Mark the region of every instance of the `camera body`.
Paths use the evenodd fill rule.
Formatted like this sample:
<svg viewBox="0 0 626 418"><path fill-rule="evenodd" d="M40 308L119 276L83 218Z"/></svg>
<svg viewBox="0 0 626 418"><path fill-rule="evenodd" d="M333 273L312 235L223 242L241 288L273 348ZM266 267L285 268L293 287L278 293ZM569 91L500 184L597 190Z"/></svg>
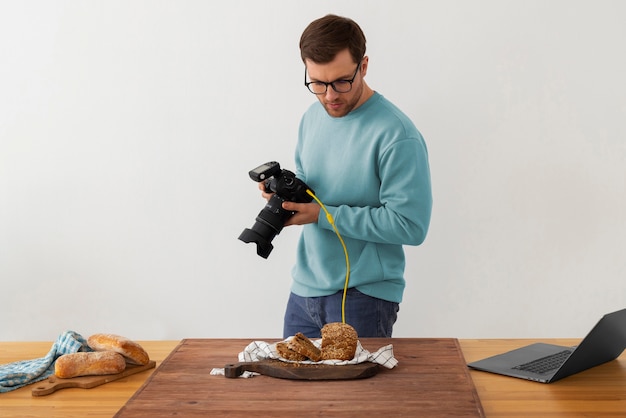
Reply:
<svg viewBox="0 0 626 418"><path fill-rule="evenodd" d="M306 190L312 190L291 171L281 169L279 162L271 161L249 171L249 177L256 182L264 182L265 191L273 194L266 205L257 216L254 224L251 229L246 228L238 238L245 243L255 242L257 246L257 255L267 259L273 248L271 242L274 238L283 228L285 223L295 212L283 209L282 204L286 201L301 203L310 203L313 199Z"/></svg>

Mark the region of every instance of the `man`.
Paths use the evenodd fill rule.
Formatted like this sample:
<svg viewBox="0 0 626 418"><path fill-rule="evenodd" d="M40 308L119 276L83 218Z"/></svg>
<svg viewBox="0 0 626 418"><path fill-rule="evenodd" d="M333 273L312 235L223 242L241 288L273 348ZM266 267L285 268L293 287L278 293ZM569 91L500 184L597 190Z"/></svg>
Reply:
<svg viewBox="0 0 626 418"><path fill-rule="evenodd" d="M292 271L293 282L284 320L284 338L300 332L311 338L320 338L320 328L327 323L344 321L354 327L360 337L391 337L405 286L404 272L405 260L402 245L419 245L425 240L430 220L432 201L427 150L423 138L408 117L364 82L370 60L365 54L365 37L360 27L352 20L334 15L328 15L310 23L303 33L300 41L301 57L305 65L305 87L319 99L302 116L295 156L297 176L312 188L330 213L347 249L350 264L349 287L343 306L344 285L346 281L346 257L341 243L327 217L317 202L305 203L284 202L283 209L297 211L284 225L304 225L298 246L296 263ZM262 193L267 200L272 195Z"/></svg>

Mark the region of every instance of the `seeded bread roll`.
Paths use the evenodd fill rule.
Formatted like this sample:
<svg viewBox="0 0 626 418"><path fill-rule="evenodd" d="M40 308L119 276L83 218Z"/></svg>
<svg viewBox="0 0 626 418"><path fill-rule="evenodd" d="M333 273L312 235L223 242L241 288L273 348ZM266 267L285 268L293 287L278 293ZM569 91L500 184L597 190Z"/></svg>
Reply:
<svg viewBox="0 0 626 418"><path fill-rule="evenodd" d="M94 351L113 351L124 356L127 362L131 364L142 365L148 364L149 360L149 355L139 344L127 338L113 334L94 334L88 338L88 344Z"/></svg>
<svg viewBox="0 0 626 418"><path fill-rule="evenodd" d="M288 342L282 341L276 344L277 351L282 358L293 361L303 361L307 359L307 357L297 352L292 350L288 346Z"/></svg>
<svg viewBox="0 0 626 418"><path fill-rule="evenodd" d="M320 349L313 344L306 336L301 333L297 333L289 340L288 344L288 348L314 361L319 361L321 358L321 353Z"/></svg>
<svg viewBox="0 0 626 418"><path fill-rule="evenodd" d="M126 367L126 361L122 355L111 351L104 351L102 352L80 352L62 355L55 362L55 376L61 378L71 378L80 376L97 375L104 375L121 373Z"/></svg>
<svg viewBox="0 0 626 418"><path fill-rule="evenodd" d="M322 360L329 360L333 359L340 360L349 360L353 359L356 351L358 337L355 329L348 324L336 322L327 324L321 329L322 342L321 347Z"/></svg>

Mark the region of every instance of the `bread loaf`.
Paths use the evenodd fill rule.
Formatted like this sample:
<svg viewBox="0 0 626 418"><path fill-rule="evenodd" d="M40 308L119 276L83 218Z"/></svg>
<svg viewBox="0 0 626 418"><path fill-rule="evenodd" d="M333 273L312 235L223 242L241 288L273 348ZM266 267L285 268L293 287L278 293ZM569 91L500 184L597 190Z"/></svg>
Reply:
<svg viewBox="0 0 626 418"><path fill-rule="evenodd" d="M307 359L307 357L297 352L290 349L287 342L281 341L276 344L276 348L280 356L285 359L293 361L303 361Z"/></svg>
<svg viewBox="0 0 626 418"><path fill-rule="evenodd" d="M324 325L321 330L322 342L321 356L323 360L329 360L333 359L342 360L349 360L353 359L356 351L357 343L357 332L350 324L336 322Z"/></svg>
<svg viewBox="0 0 626 418"><path fill-rule="evenodd" d="M321 358L321 353L320 349L315 346L306 336L299 332L298 331L288 342L288 348L314 361L319 361Z"/></svg>
<svg viewBox="0 0 626 418"><path fill-rule="evenodd" d="M113 351L122 355L129 364L146 365L149 361L149 355L139 344L127 338L113 334L94 334L88 338L88 344L94 351Z"/></svg>
<svg viewBox="0 0 626 418"><path fill-rule="evenodd" d="M62 355L55 362L55 376L61 378L68 378L91 375L104 375L121 373L126 367L126 362L123 356L117 353L110 351L104 352L80 352Z"/></svg>

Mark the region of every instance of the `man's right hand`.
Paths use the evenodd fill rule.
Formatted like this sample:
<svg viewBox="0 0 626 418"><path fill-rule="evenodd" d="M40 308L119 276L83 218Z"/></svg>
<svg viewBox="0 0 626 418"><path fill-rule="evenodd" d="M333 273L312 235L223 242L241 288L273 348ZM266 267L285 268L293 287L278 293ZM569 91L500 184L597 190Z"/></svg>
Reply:
<svg viewBox="0 0 626 418"><path fill-rule="evenodd" d="M270 200L273 194L274 193L270 193L266 192L265 186L265 182L263 181L262 181L258 183L258 187L262 192L262 197L266 199L268 201Z"/></svg>

